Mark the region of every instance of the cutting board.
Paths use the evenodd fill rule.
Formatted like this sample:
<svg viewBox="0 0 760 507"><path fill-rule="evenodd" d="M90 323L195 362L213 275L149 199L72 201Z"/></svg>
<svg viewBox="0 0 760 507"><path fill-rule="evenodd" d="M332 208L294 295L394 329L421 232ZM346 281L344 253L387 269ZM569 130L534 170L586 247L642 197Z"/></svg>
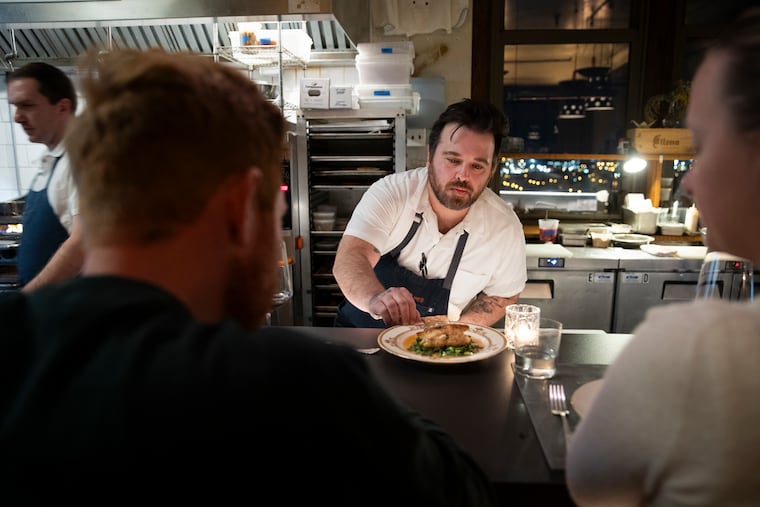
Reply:
<svg viewBox="0 0 760 507"><path fill-rule="evenodd" d="M537 257L566 258L573 257L572 251L571 252L561 245L552 243L546 244L526 244L526 257Z"/></svg>

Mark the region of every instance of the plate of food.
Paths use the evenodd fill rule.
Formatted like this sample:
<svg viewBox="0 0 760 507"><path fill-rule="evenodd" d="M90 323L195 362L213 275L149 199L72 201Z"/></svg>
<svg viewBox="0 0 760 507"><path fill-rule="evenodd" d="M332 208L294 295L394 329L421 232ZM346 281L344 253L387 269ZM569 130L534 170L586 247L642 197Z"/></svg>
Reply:
<svg viewBox="0 0 760 507"><path fill-rule="evenodd" d="M427 363L448 364L464 363L482 360L494 356L507 348L506 339L502 333L490 327L460 322L443 323L393 326L382 331L377 338L380 347L391 354L403 358Z"/></svg>

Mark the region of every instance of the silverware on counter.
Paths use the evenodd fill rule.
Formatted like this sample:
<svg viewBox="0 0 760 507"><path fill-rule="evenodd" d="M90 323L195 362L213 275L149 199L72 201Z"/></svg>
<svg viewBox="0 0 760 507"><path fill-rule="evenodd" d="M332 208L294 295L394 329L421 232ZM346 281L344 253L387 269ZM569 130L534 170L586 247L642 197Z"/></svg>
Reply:
<svg viewBox="0 0 760 507"><path fill-rule="evenodd" d="M549 383L549 400L551 413L560 416L562 420L564 433L566 451L569 446L570 440L572 435L567 418L569 414L569 410L567 406L565 390L563 384Z"/></svg>
<svg viewBox="0 0 760 507"><path fill-rule="evenodd" d="M376 347L372 348L360 348L354 349L363 354L370 355L377 353L380 349L379 347Z"/></svg>

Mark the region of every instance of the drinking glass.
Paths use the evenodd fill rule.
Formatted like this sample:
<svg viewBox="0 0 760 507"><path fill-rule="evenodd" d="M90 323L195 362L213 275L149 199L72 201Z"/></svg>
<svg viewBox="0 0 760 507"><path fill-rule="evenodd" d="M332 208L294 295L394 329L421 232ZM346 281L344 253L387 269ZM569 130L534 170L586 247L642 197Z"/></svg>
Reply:
<svg viewBox="0 0 760 507"><path fill-rule="evenodd" d="M507 306L505 312L505 334L508 348L514 349L516 341L519 337L536 335L539 328L540 308L536 306L527 304L513 304Z"/></svg>
<svg viewBox="0 0 760 507"><path fill-rule="evenodd" d="M706 255L702 264L697 284L696 298L719 298L735 300L754 300L754 267L752 261L720 251L710 251ZM728 287L722 287L721 279L731 280L731 282L726 281Z"/></svg>
<svg viewBox="0 0 760 507"><path fill-rule="evenodd" d="M514 354L514 369L516 373L534 379L543 379L552 378L556 373L556 359L559 352L563 323L552 319L541 318L539 330L534 334L525 334L516 338Z"/></svg>
<svg viewBox="0 0 760 507"><path fill-rule="evenodd" d="M539 219L539 240L545 243L554 243L557 237L559 221L558 219Z"/></svg>
<svg viewBox="0 0 760 507"><path fill-rule="evenodd" d="M292 276L290 262L285 242L281 240L280 251L280 257L278 260L278 279L275 291L272 301L272 306L270 310L266 315L266 321L267 325L271 325L271 313L275 311L291 299L293 295Z"/></svg>

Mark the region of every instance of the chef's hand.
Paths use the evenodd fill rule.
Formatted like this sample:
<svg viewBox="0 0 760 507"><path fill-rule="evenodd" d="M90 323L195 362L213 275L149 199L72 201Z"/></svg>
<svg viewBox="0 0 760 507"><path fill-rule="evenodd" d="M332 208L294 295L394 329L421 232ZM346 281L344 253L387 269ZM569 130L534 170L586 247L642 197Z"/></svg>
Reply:
<svg viewBox="0 0 760 507"><path fill-rule="evenodd" d="M376 318L378 317L382 318L386 325L409 325L421 322L421 318L412 295L405 287L391 287L372 297L369 302L369 310L371 315Z"/></svg>

